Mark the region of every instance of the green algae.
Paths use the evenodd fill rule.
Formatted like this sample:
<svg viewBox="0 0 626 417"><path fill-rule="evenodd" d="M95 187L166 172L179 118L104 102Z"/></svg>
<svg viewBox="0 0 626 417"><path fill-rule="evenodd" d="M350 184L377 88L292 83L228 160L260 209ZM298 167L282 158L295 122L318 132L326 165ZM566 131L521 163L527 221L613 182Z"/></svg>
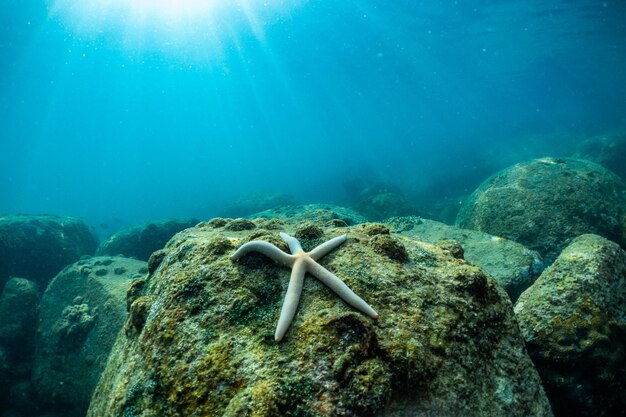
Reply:
<svg viewBox="0 0 626 417"><path fill-rule="evenodd" d="M272 338L291 271L258 254L250 254L233 264L228 257L236 246L261 237L287 251L275 232L260 227L265 220L255 220L255 229L235 231L201 225L182 233L167 245L165 259L149 279L143 293L130 307L150 296L149 311L142 326L136 326L132 312L128 321L136 332L121 334L88 416L116 415L128 410L141 417L157 415L271 417L374 416L389 408L396 410L390 416L416 413L435 404L479 415L525 415L519 411L539 407L539 415L550 415L537 375L523 351L507 298L481 270L450 257L438 248L384 232L379 225L365 226L373 235L343 228L324 229L319 223L301 223L292 228L302 234L305 248L348 232L348 241L320 261L343 280L346 284L381 313L377 322L354 310L313 277L307 276L298 311L284 341L277 343ZM512 386L518 388L510 404L496 403L491 393L493 368L510 369L524 362L526 369L503 377ZM405 249L405 263L377 252L370 242L389 238ZM131 402L126 394L136 382L156 380L158 387L154 395L143 394ZM458 403L451 400L450 392L468 399ZM464 384L452 380L459 372L466 377Z"/></svg>
<svg viewBox="0 0 626 417"><path fill-rule="evenodd" d="M393 238L386 234L378 234L370 238L369 243L376 253L384 255L393 260L404 262L408 260L408 254L405 247L398 240Z"/></svg>
<svg viewBox="0 0 626 417"><path fill-rule="evenodd" d="M544 381L544 386L558 413L564 415L575 413L582 416L613 415L626 406L620 394L626 381L626 323L624 319L624 306L626 302L626 253L614 243L595 235L582 235L574 240L556 260L520 298L515 309L530 354L533 358Z"/></svg>
<svg viewBox="0 0 626 417"><path fill-rule="evenodd" d="M511 239L541 253L548 265L575 238L586 233L598 234L614 241L626 248L625 229L622 219L626 210L626 186L620 178L600 165L584 160L569 158L541 158L518 164L497 173L481 184L465 202L458 215L456 223L463 227L482 231Z"/></svg>

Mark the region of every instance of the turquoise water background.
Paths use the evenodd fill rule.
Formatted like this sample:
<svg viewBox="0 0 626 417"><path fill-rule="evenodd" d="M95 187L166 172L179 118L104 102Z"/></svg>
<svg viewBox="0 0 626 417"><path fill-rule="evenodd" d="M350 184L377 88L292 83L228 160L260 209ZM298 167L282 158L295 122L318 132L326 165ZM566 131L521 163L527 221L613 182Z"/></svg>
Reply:
<svg viewBox="0 0 626 417"><path fill-rule="evenodd" d="M223 1L207 9L197 0L187 8L151 9L142 0L132 9L121 0L111 2L6 0L0 14L0 213L49 213L78 216L93 224L117 221L127 224L174 216L211 217L235 199L256 193L283 192L306 202L342 202L345 182L358 178L384 181L400 186L409 194L432 200L466 195L495 170L534 156L566 154L579 141L593 135L622 131L626 117L626 2L604 1L303 1Z"/></svg>

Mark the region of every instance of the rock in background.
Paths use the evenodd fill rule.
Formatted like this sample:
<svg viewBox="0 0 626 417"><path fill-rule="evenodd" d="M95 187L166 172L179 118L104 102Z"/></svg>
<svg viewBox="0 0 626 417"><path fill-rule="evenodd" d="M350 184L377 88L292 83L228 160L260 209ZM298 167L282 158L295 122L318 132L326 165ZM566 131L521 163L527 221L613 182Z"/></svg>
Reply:
<svg viewBox="0 0 626 417"><path fill-rule="evenodd" d="M69 266L56 276L44 293L40 309L33 377L39 404L43 409L64 417L81 417L85 415L92 392L104 368L111 348L119 331L122 327L127 315L126 295L133 279L143 277L147 271L147 263L136 260L118 257L95 257Z"/></svg>
<svg viewBox="0 0 626 417"><path fill-rule="evenodd" d="M482 232L450 226L442 223L413 216L390 218L385 224L393 231L427 243L436 244L445 249L454 250L454 241L461 246L459 256L480 267L490 274L507 293L514 302L524 290L530 286L543 270L543 263L539 254L526 248L522 245L510 240L490 235Z"/></svg>
<svg viewBox="0 0 626 417"><path fill-rule="evenodd" d="M457 224L464 228L474 229L513 240L539 252L544 258L546 264L550 264L567 244L580 234L591 233L601 235L626 247L626 186L620 178L606 169L592 162L574 159L543 158L515 165L496 174L483 182L464 204L457 218Z"/></svg>
<svg viewBox="0 0 626 417"><path fill-rule="evenodd" d="M157 250L163 248L168 241L173 235L186 228L192 227L199 222L195 219L184 219L180 220L166 220L149 223L120 231L114 234L101 244L97 251L97 255L119 255L144 261L147 261L152 253Z"/></svg>
<svg viewBox="0 0 626 417"><path fill-rule="evenodd" d="M0 298L0 387L0 415L9 410L27 414L32 406L21 400L31 394L30 384L37 319L37 310L40 298L37 286L34 282L21 278L11 278L5 285Z"/></svg>
<svg viewBox="0 0 626 417"><path fill-rule="evenodd" d="M623 416L626 409L626 397L623 392L626 385L626 253L616 244L596 235L583 235L573 241L554 262L520 298L515 307L515 311L530 354L539 371L556 416Z"/></svg>
<svg viewBox="0 0 626 417"><path fill-rule="evenodd" d="M378 221L397 216L420 215L424 215L426 210L402 192L400 188L387 183L375 181L354 180L344 183L344 188L346 192L349 206L364 216L370 221Z"/></svg>
<svg viewBox="0 0 626 417"><path fill-rule="evenodd" d="M609 169L619 175L622 179L626 180L626 164L624 164L624 155L626 155L626 134L622 133L617 135L610 135L594 137L586 140L577 145L574 157L593 161Z"/></svg>
<svg viewBox="0 0 626 417"><path fill-rule="evenodd" d="M132 293L130 314L93 397L88 416L293 416L371 416L383 414L388 417L427 415L516 416L552 416L538 376L524 348L508 297L487 274L437 247L394 234L381 224L366 224L352 228L327 228L309 222L286 227L278 220L251 220L243 230L239 220L215 219L177 234L163 250L152 255L145 293ZM348 232L348 241L322 259L321 264L335 273L381 314L377 322L354 310L312 277L307 277L297 314L282 343L274 342L274 331L291 271L258 254L250 254L235 263L229 259L236 247L252 239L266 240L287 251L275 228L293 233L308 250L334 236Z"/></svg>
<svg viewBox="0 0 626 417"><path fill-rule="evenodd" d="M243 197L235 201L218 214L224 217L245 217L249 216L253 213L274 209L280 207L296 205L297 203L296 199L290 195L282 193L271 193L267 194L256 194Z"/></svg>
<svg viewBox="0 0 626 417"><path fill-rule="evenodd" d="M353 225L366 222L367 218L351 209L339 206L326 204L310 204L308 205L284 206L273 209L255 213L247 217L251 219L257 218L276 219L291 223L295 223L309 221L319 223L330 226Z"/></svg>
<svg viewBox="0 0 626 417"><path fill-rule="evenodd" d="M52 278L64 267L78 260L84 255L93 255L97 247L98 243L95 237L83 222L74 218L48 215L36 216L17 215L17 216L0 216L0 288L12 276L18 276L34 281L43 289Z"/></svg>

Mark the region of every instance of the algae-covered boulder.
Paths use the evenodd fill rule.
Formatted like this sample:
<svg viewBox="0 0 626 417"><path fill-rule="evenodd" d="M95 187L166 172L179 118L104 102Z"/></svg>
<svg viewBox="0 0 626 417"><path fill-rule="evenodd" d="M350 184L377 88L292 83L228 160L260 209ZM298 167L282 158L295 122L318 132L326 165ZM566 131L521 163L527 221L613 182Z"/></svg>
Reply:
<svg viewBox="0 0 626 417"><path fill-rule="evenodd" d="M620 133L622 134L595 136L583 141L578 144L573 157L594 161L609 169L619 175L622 179L626 179L626 164L624 164L624 155L626 155L626 133Z"/></svg>
<svg viewBox="0 0 626 417"><path fill-rule="evenodd" d="M52 278L64 267L78 260L84 255L91 255L95 252L98 243L95 237L84 223L76 218L46 215L38 216L16 215L18 216L0 216L0 287L12 276L19 276L36 282L43 289Z"/></svg>
<svg viewBox="0 0 626 417"><path fill-rule="evenodd" d="M84 416L93 390L106 363L109 352L127 316L126 296L132 280L144 276L148 270L145 262L119 257L95 257L87 260L82 260L66 268L54 278L44 293L41 304L38 326L33 378L40 405L65 417Z"/></svg>
<svg viewBox="0 0 626 417"><path fill-rule="evenodd" d="M118 255L130 258L135 258L143 261L147 261L152 253L157 250L163 248L170 238L175 234L182 230L193 226L199 222L195 219L174 219L154 222L122 230L111 236L101 244L97 251L97 255Z"/></svg>
<svg viewBox="0 0 626 417"><path fill-rule="evenodd" d="M555 261L520 298L514 308L529 352L537 367L556 415L561 416L612 416L623 415L626 408L626 397L623 392L626 385L626 253L616 244L596 235L583 235L574 240Z"/></svg>
<svg viewBox="0 0 626 417"><path fill-rule="evenodd" d="M599 234L626 247L626 186L619 177L597 164L585 160L569 159L543 158L515 165L496 174L483 182L464 204L457 218L457 222L461 227L478 230L513 240L541 253L548 264L552 262L560 252L573 238L586 233Z"/></svg>
<svg viewBox="0 0 626 417"><path fill-rule="evenodd" d="M429 243L445 246L446 242L452 240L461 245L464 259L480 267L490 274L505 290L514 302L520 294L533 283L543 269L543 263L539 254L535 251L529 250L520 244L504 238L493 236L483 232L455 227L438 222L413 216L392 218L385 222L394 232Z"/></svg>
<svg viewBox="0 0 626 417"><path fill-rule="evenodd" d="M237 247L250 240L267 240L284 251L289 250L276 231L265 226L279 224L274 220L254 220L248 229L230 227L233 221L218 219L181 232L150 260L150 275L142 292L132 292L130 312L124 333L120 333L106 369L93 396L87 416L309 416L425 416L429 415L514 416L552 416L537 374L525 350L507 295L480 269L451 256L437 247L391 233L381 224L366 224L351 228L326 228L310 222L281 229L298 238L306 251L341 233L348 233L348 241L319 260L322 265L332 271L381 315L377 322L348 306L325 286L307 275L296 315L282 342L274 342L274 332L291 271L254 252L233 263L229 257Z"/></svg>
<svg viewBox="0 0 626 417"><path fill-rule="evenodd" d="M6 283L0 297L0 383L3 388L0 392L0 413L5 410L18 408L15 402L16 398L11 393L13 387L20 386L30 379L37 317L37 309L40 298L37 286L34 282L21 278L13 277Z"/></svg>
<svg viewBox="0 0 626 417"><path fill-rule="evenodd" d="M37 316L37 309L40 298L37 285L33 282L26 279L14 277L9 280L5 285L0 298L0 344L5 348L5 352L11 352L11 357L15 359L24 357L29 355L33 345L32 341L35 331Z"/></svg>
<svg viewBox="0 0 626 417"><path fill-rule="evenodd" d="M252 214L246 217L252 219L257 218L278 219L285 222L296 223L307 221L311 221L329 226L334 225L353 225L366 222L367 218L351 209L339 206L326 204L310 204L308 205L299 205L283 206L268 210Z"/></svg>

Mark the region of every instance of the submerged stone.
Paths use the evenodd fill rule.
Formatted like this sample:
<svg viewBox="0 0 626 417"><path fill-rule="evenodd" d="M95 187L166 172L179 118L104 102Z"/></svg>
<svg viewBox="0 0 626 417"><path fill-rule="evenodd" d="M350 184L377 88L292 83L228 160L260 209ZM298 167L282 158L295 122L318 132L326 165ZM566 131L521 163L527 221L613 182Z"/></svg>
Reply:
<svg viewBox="0 0 626 417"><path fill-rule="evenodd" d="M23 402L19 401L19 396L11 394L20 391L18 387L23 387L30 380L35 340L37 317L37 310L40 298L39 292L36 284L30 280L14 277L7 282L0 297L0 382L3 388L0 392L0 410L15 409L19 411L25 411Z"/></svg>
<svg viewBox="0 0 626 417"><path fill-rule="evenodd" d="M127 316L126 296L132 281L147 274L147 263L120 257L95 257L69 266L56 276L45 291L41 303L37 336L33 380L38 401L42 408L66 417L84 416L94 388L105 366L109 352ZM125 270L123 274L118 273L120 269Z"/></svg>
<svg viewBox="0 0 626 417"><path fill-rule="evenodd" d="M119 231L110 237L100 245L97 251L97 255L119 255L144 261L147 261L152 253L164 247L173 235L186 228L192 227L199 222L195 219L184 219L180 220L165 220L146 224Z"/></svg>
<svg viewBox="0 0 626 417"><path fill-rule="evenodd" d="M621 134L611 135L607 135L592 137L579 143L576 147L573 157L588 160L598 163L619 175L622 179L626 180L626 165L623 158L626 153L626 134L622 132Z"/></svg>
<svg viewBox="0 0 626 417"><path fill-rule="evenodd" d="M43 289L52 278L64 267L78 260L84 255L93 255L98 244L96 238L82 221L76 218L46 215L36 216L19 215L15 216L0 216L0 288L12 276L18 276L34 281Z"/></svg>
<svg viewBox="0 0 626 417"><path fill-rule="evenodd" d="M266 220L258 219L254 230L235 231L202 225L182 232L166 245L164 258L147 280L141 297L134 293L125 332L120 333L104 373L93 396L87 416L266 416L405 416L409 415L552 416L537 373L525 351L508 296L480 269L448 255L438 247L395 234L368 235L356 229L319 227L324 232L323 241L348 232L348 241L321 259L320 264L332 271L381 315L377 322L353 309L313 277L307 276L294 320L281 343L274 342L274 332L291 271L254 252L233 263L229 258L237 247L248 241L261 238L287 250L277 231L263 229ZM376 250L376 239L386 236L405 249L406 257L402 262ZM311 228L311 224L293 225L284 228L287 233ZM311 250L315 240L302 241L305 251ZM214 250L217 241L229 250Z"/></svg>
<svg viewBox="0 0 626 417"><path fill-rule="evenodd" d="M530 286L543 270L543 263L540 255L535 251L530 250L518 243L482 232L451 226L435 221L413 216L391 218L385 223L397 233L439 246L447 251L454 257L463 258L487 271L508 294L514 302L524 290ZM461 246L460 249L454 242Z"/></svg>
<svg viewBox="0 0 626 417"><path fill-rule="evenodd" d="M518 164L499 172L483 182L464 204L457 218L457 222L461 227L478 230L513 240L539 252L549 265L570 241L581 234L590 233L601 235L626 247L626 186L620 178L600 165L588 161L575 159L540 158L532 161Z"/></svg>
<svg viewBox="0 0 626 417"><path fill-rule="evenodd" d="M626 253L616 244L596 235L584 235L575 239L529 289L522 294L515 307L516 315L530 354L537 367L556 416L606 416L623 415L626 405L624 390L626 386Z"/></svg>
<svg viewBox="0 0 626 417"><path fill-rule="evenodd" d="M370 221L380 221L391 217L413 215L424 215L426 210L404 194L400 188L389 183L374 181L370 181L359 179L344 182L344 188L350 207L363 215Z"/></svg>

